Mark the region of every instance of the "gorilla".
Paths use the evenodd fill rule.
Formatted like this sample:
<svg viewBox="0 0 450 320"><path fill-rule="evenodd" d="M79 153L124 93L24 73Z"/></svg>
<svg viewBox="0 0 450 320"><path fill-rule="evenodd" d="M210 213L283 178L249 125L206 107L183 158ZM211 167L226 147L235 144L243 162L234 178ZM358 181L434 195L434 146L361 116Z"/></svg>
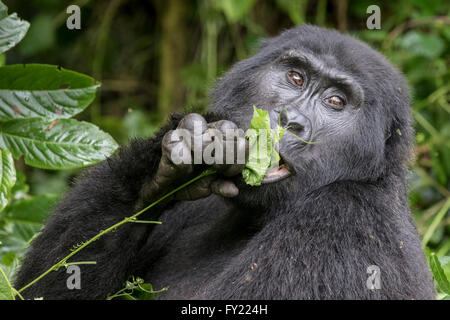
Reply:
<svg viewBox="0 0 450 320"><path fill-rule="evenodd" d="M130 275L139 276L158 289L169 285L168 290L159 294L158 299L434 299L435 288L408 205L407 190L408 170L404 164L409 160L414 137L408 88L402 75L383 56L355 38L308 24L284 31L281 35L263 41L257 54L236 64L218 81L211 94L211 104L207 114L173 115L169 124L153 138L136 140L109 159L89 169L58 206L30 247L15 280L15 287L21 288L68 254L73 246L84 241L134 213L212 165L176 163L171 159L171 150L184 141L173 137L177 129L192 130L194 122L201 124L203 134L207 128L215 128L222 132L227 128L249 129L254 105L268 111L272 122L288 126L294 135L285 134L279 145L281 165L257 187L246 185L241 174L243 164L212 164L218 172L197 182L145 213L140 219L162 221L161 225L137 223L128 223L99 239L81 251L67 262L96 261L96 265L80 265L81 289L68 290L66 268L51 272L22 292L26 298L42 297L46 299L103 299L121 289ZM241 135L232 141L238 145Z"/></svg>

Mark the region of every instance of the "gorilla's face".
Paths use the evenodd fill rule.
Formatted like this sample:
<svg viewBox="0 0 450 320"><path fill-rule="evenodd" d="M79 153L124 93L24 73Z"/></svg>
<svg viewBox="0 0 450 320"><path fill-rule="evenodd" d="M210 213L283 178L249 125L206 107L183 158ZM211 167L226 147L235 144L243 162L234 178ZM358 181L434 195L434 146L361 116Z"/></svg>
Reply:
<svg viewBox="0 0 450 320"><path fill-rule="evenodd" d="M301 26L267 42L257 55L239 63L220 81L213 94L213 108L222 112L244 129L249 127L252 116L252 105L269 111L272 125L279 123L288 129L280 144L280 153L283 163L280 170L271 173L261 188L250 188L241 182L238 187L245 192L265 193L272 202L274 194L279 198L283 193L304 192L340 180L364 181L375 180L383 173L396 153L406 151L401 145L410 146L409 101L403 79L393 67L380 55L359 41L332 31L310 26ZM402 142L391 138L393 132L405 132Z"/></svg>
<svg viewBox="0 0 450 320"><path fill-rule="evenodd" d="M311 170L310 165L320 159L332 159L336 152L344 153L349 151L349 147L345 141L350 142L358 132L358 125L360 108L364 101L364 94L361 87L351 74L333 67L331 63L327 63L325 56L321 59L311 53L297 49L285 52L258 75L258 86L259 96L262 100L258 103L270 111L272 124L279 124L288 130L280 143L280 153L287 169L301 176L305 170ZM288 175L283 165L279 171L271 173L271 179L266 180L275 183L282 178L287 178ZM336 170L331 163L321 162L322 170ZM340 141L340 150L335 150L336 142Z"/></svg>

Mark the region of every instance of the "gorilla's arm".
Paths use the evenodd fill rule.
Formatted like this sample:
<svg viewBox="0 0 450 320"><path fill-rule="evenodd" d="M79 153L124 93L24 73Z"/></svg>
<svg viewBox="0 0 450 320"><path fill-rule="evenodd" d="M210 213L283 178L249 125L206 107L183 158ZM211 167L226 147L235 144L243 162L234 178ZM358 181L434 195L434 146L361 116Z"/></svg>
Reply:
<svg viewBox="0 0 450 320"><path fill-rule="evenodd" d="M213 127L221 130L235 125L227 121L208 122L201 115L191 114L184 117L174 116L171 125L160 131L154 139L134 141L130 146L121 149L119 154L98 165L92 169L77 183L51 216L40 235L34 240L19 272L14 286L20 289L70 253L71 247L88 240L100 232L136 212L189 179L196 174L193 165L176 165L169 159L171 150L176 144L184 146L183 141L170 140L175 128L191 128L194 121L203 123L204 128ZM22 292L26 298L43 297L47 299L102 299L120 289L127 277L143 267L139 263L138 251L145 243L149 233L155 225L128 223L91 244L71 258L68 262L96 261L96 265L80 264L81 272L81 290L68 290L67 280L70 276L64 267L51 273ZM138 217L143 220L157 220L162 210L169 210L173 200L193 200L207 196L212 192L225 196L233 196L238 189L228 181L211 176L198 181L175 195L171 200ZM224 166L224 172L230 169L234 173L242 171L242 166ZM205 117L210 121L217 120L217 116L210 114Z"/></svg>
<svg viewBox="0 0 450 320"><path fill-rule="evenodd" d="M49 219L41 233L33 242L25 258L15 283L16 288L20 289L69 253L72 246L86 241L104 229L135 213L142 185L154 176L161 156L161 141L165 131L161 131L153 140L136 140L129 146L120 150L119 154L93 168L74 186ZM119 289L133 269L131 263L135 258L136 253L144 240L147 230L151 225L129 223L122 226L116 231L108 234L84 249L67 262L86 261L96 261L98 265L80 265L81 273L81 290L68 290L66 282L69 275L64 267L52 272L23 292L26 298L43 297L47 299L80 298L87 299L103 298Z"/></svg>

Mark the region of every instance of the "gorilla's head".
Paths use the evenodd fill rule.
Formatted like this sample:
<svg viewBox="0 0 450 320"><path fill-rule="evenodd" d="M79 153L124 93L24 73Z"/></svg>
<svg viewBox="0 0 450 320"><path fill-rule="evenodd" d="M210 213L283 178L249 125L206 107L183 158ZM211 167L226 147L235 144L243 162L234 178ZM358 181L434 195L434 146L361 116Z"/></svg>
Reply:
<svg viewBox="0 0 450 320"><path fill-rule="evenodd" d="M280 145L280 155L292 174L287 178L280 172L281 181L264 185L259 188L246 187L242 181L238 182L243 197L264 193L270 201L280 199L286 194L305 192L336 181L374 182L390 174L402 175L404 163L409 157L413 133L408 89L402 76L382 55L357 39L329 30L309 25L304 25L286 31L277 37L264 41L259 52L254 56L238 63L219 80L212 94L212 110L224 115L244 129L248 129L253 113L253 105L268 110L273 124L280 120L283 125L288 125L292 134L285 134ZM301 140L313 142L307 144Z"/></svg>

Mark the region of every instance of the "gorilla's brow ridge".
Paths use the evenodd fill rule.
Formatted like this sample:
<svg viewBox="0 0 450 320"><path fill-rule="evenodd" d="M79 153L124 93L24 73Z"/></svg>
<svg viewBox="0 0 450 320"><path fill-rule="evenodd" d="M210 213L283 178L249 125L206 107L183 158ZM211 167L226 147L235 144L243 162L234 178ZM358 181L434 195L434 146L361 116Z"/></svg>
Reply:
<svg viewBox="0 0 450 320"><path fill-rule="evenodd" d="M280 56L277 60L277 62L291 61L293 60L300 64L301 66L306 68L315 73L319 74L323 77L327 78L332 83L337 84L345 88L353 101L355 106L359 106L364 100L364 93L362 88L355 79L355 78L348 74L329 65L325 61L306 51L295 49L290 49ZM336 58L333 55L332 58Z"/></svg>

